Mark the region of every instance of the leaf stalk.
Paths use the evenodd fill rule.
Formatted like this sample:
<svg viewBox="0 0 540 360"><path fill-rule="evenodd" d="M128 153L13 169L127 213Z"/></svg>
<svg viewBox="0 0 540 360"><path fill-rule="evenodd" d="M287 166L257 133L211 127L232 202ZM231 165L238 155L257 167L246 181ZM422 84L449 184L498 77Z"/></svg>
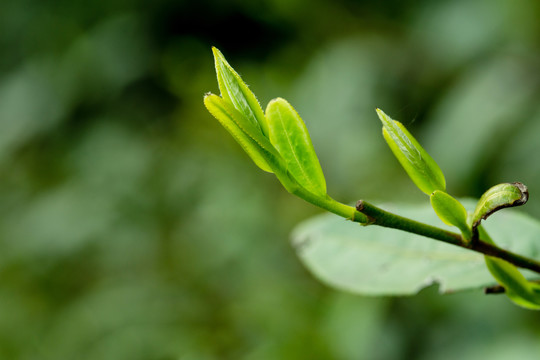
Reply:
<svg viewBox="0 0 540 360"><path fill-rule="evenodd" d="M365 201L361 200L356 203L356 210L361 213L372 219L372 224L395 229L401 230L420 235L461 247L480 253L498 258L506 261L518 267L530 270L540 274L540 262L523 256L504 249L480 239L474 242L467 241L462 235L439 228L397 215L382 209Z"/></svg>

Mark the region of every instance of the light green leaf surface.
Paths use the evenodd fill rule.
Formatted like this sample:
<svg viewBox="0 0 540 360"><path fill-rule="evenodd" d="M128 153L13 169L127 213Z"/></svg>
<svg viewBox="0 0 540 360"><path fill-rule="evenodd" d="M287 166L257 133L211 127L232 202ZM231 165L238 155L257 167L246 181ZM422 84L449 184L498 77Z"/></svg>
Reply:
<svg viewBox="0 0 540 360"><path fill-rule="evenodd" d="M253 93L243 81L239 75L229 64L221 52L213 46L212 50L214 55L218 83L222 98L233 104L235 108L254 124L262 130L263 134L268 135L268 126L262 109L258 101Z"/></svg>
<svg viewBox="0 0 540 360"><path fill-rule="evenodd" d="M515 266L507 262L493 257L485 256L485 262L490 272L497 281L505 288L507 296L516 304L522 307L534 310L540 310L540 294L535 292L532 285L527 280L519 271Z"/></svg>
<svg viewBox="0 0 540 360"><path fill-rule="evenodd" d="M503 208L517 206L525 204L528 199L528 190L522 183L502 183L494 186L487 190L481 197L472 216L472 222L473 226L477 226L481 220L486 218L498 210Z"/></svg>
<svg viewBox="0 0 540 360"><path fill-rule="evenodd" d="M268 172L273 172L278 168L285 167L279 155L268 139L263 136L260 130L250 123L245 120L244 116L229 103L218 96L213 94L205 95L204 104L208 110L234 138L238 142L259 168Z"/></svg>
<svg viewBox="0 0 540 360"><path fill-rule="evenodd" d="M467 212L463 205L457 200L443 191L437 190L430 197L431 204L435 212L445 224L458 227L466 239L471 239L472 233L467 221Z"/></svg>
<svg viewBox="0 0 540 360"><path fill-rule="evenodd" d="M485 266L483 255L478 253L406 232L375 226L362 227L332 215L321 215L308 220L297 226L292 235L292 241L301 260L314 276L330 286L355 293L371 295L407 295L414 294L433 283L438 283L441 292L449 292L494 285L495 281ZM486 221L485 227L499 245L514 252L540 260L540 225L538 221L516 211L495 214L496 221ZM444 227L429 205L380 205L385 209L435 226ZM462 201L466 208L472 208L476 202L472 200ZM524 271L526 277L534 277L531 272Z"/></svg>
<svg viewBox="0 0 540 360"><path fill-rule="evenodd" d="M393 153L412 180L420 190L429 195L436 190L440 190L444 191L446 185L444 176L438 165L401 123L392 119L381 110L377 108L377 113L383 125L383 135Z"/></svg>
<svg viewBox="0 0 540 360"><path fill-rule="evenodd" d="M529 309L536 310L540 310L540 293L536 292L536 284L528 282L526 278L520 272L517 267L503 260L489 256L484 256L486 265L488 269L497 282L504 287L507 297L519 306ZM478 226L478 231L480 238L489 243L496 244L482 225Z"/></svg>
<svg viewBox="0 0 540 360"><path fill-rule="evenodd" d="M289 171L299 184L312 193L319 196L326 196L326 182L318 159L314 149L307 129L302 119L292 106L284 99L278 98L271 101L268 105L266 111L266 116L268 121L270 141L275 147L286 162Z"/></svg>

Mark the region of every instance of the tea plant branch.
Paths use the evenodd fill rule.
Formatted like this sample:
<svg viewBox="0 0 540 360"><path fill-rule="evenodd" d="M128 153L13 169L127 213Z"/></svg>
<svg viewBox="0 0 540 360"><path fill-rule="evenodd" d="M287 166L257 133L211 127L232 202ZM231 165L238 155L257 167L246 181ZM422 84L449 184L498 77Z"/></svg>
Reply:
<svg viewBox="0 0 540 360"><path fill-rule="evenodd" d="M484 294L488 295L495 294L501 294L505 293L505 288L501 285L496 285L492 286L484 288Z"/></svg>
<svg viewBox="0 0 540 360"><path fill-rule="evenodd" d="M316 206L349 220L365 225L369 224L370 220L367 216L353 207L346 205L335 200L329 196L321 197L315 195L301 187L299 187L290 192L291 193Z"/></svg>
<svg viewBox="0 0 540 360"><path fill-rule="evenodd" d="M496 257L516 266L533 271L540 274L540 262L523 256L501 248L495 245L481 239L471 242L464 239L462 235L414 220L406 218L384 210L363 200L359 200L356 205L356 209L350 206L341 203L328 196L321 198L300 187L292 191L293 194L318 207L333 213L346 219L365 225L375 225L405 231L464 248L486 255Z"/></svg>
<svg viewBox="0 0 540 360"><path fill-rule="evenodd" d="M462 235L414 220L406 218L384 210L363 200L358 201L355 208L341 203L328 196L324 198L316 196L302 188L297 188L291 192L297 196L312 204L349 220L365 225L375 225L404 231L416 234L464 248L490 256L502 259L516 266L533 271L540 274L540 262L534 260L509 251L479 239L473 243L465 240Z"/></svg>
<svg viewBox="0 0 540 360"><path fill-rule="evenodd" d="M498 247L481 225L481 221L500 209L526 204L529 196L526 186L520 183L505 183L496 185L484 193L477 203L475 211L469 215L463 204L446 192L446 181L443 173L437 164L412 135L400 122L392 119L379 109L375 109L383 125L383 136L395 156L416 186L429 197L432 208L443 223L460 229L461 234L455 233L394 214L362 200L354 207L343 204L333 199L327 194L326 181L305 124L299 114L285 99L277 98L269 102L264 112L254 94L216 48L213 48L220 96L208 93L204 98L204 103L209 111L235 139L260 169L275 175L287 191L318 207L365 226L374 225L406 231L484 254L486 266L495 279L503 286L508 297L518 305L531 309L540 310L540 285L528 281L515 267L527 269L540 274L540 262Z"/></svg>
<svg viewBox="0 0 540 360"><path fill-rule="evenodd" d="M540 274L540 262L514 253L479 239L473 243L465 240L462 235L439 228L397 215L384 210L365 201L361 200L357 202L356 209L360 212L368 216L371 224L400 230L420 235L461 247L490 256L502 259L516 266L533 271Z"/></svg>
<svg viewBox="0 0 540 360"><path fill-rule="evenodd" d="M464 242L461 235L430 225L406 218L384 210L363 200L359 200L356 205L356 209L360 212L368 216L371 224L406 231L451 244L464 247Z"/></svg>
<svg viewBox="0 0 540 360"><path fill-rule="evenodd" d="M483 254L501 259L521 268L527 269L535 272L540 274L540 262L498 247L480 239L472 245L469 249Z"/></svg>

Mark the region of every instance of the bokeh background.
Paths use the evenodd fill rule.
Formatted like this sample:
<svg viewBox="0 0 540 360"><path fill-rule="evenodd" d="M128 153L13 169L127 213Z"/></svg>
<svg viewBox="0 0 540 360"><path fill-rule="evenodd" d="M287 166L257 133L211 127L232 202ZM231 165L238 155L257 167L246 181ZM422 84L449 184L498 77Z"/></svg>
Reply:
<svg viewBox="0 0 540 360"><path fill-rule="evenodd" d="M129 1L8 0L0 4L0 359L162 359L481 359L540 359L540 314L519 309L502 296L484 296L480 291L440 296L435 285L410 298L368 298L337 292L319 283L301 265L289 243L289 233L296 223L320 211L283 191L273 176L260 171L202 106L203 93L218 92L210 46L218 46L264 104L278 95L287 98L304 117L326 175L330 195L347 203L355 200L425 202L383 143L375 106L407 125L445 171L449 191L458 196L479 196L488 186L505 181L521 181L529 186L532 201L522 210L540 218L540 9L538 0L370 1L337 0L193 1L183 0Z"/></svg>

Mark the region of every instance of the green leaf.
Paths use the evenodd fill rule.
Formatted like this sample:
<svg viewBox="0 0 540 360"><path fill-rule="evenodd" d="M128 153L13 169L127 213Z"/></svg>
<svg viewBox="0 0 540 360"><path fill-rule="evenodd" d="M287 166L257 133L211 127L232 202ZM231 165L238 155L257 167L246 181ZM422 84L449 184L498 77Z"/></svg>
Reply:
<svg viewBox="0 0 540 360"><path fill-rule="evenodd" d="M326 196L326 181L306 127L300 116L290 104L285 100L280 97L271 101L268 105L266 111L266 116L268 120L269 132L269 137L271 142L275 147L286 162L289 171L299 184L312 193L319 196Z"/></svg>
<svg viewBox="0 0 540 360"><path fill-rule="evenodd" d="M218 83L222 98L233 104L235 108L255 125L260 128L265 136L268 136L268 126L262 109L258 101L253 93L243 81L236 71L231 67L222 54L217 48L213 47L212 49L214 56Z"/></svg>
<svg viewBox="0 0 540 360"><path fill-rule="evenodd" d="M374 295L407 295L414 294L430 284L437 283L441 292L449 292L494 285L495 281L485 265L483 255L458 247L406 232L375 226L362 227L332 215L321 215L308 220L297 226L292 235L292 241L301 260L313 275L330 286L359 294ZM486 229L492 234L500 247L540 261L540 222L516 211L496 214L497 220L485 224ZM428 204L422 205L386 204L381 206L388 210L425 223L453 230L445 225L440 225L440 221ZM473 200L461 200L466 208L472 208L477 202ZM527 278L534 278L539 276L527 271L522 271Z"/></svg>
<svg viewBox="0 0 540 360"><path fill-rule="evenodd" d="M390 118L381 109L376 109L377 113L383 124L383 135L390 148L409 176L419 189L428 195L432 193L436 190L445 190L445 178L440 168L436 163L401 123Z"/></svg>
<svg viewBox="0 0 540 360"><path fill-rule="evenodd" d="M285 165L280 156L267 138L263 135L261 131L245 119L243 114L238 111L229 103L218 96L213 94L207 94L204 99L204 104L208 110L235 139L252 159L258 167L267 172L274 172L278 169L285 169Z"/></svg>
<svg viewBox="0 0 540 360"><path fill-rule="evenodd" d="M472 224L473 228L476 228L482 219L485 219L495 212L503 208L518 206L525 204L527 202L529 194L526 186L521 183L517 182L515 183L504 183L493 186L482 195L477 205L472 217Z"/></svg>
<svg viewBox="0 0 540 360"><path fill-rule="evenodd" d="M471 239L472 235L471 229L467 222L467 212L463 205L457 200L448 194L436 189L430 197L431 204L435 212L444 223L448 225L455 226L460 229L465 239Z"/></svg>
<svg viewBox="0 0 540 360"><path fill-rule="evenodd" d="M515 266L507 262L493 257L485 256L485 262L490 272L497 281L505 288L506 294L512 301L518 305L529 309L540 310L540 293L535 292L531 284L519 271Z"/></svg>
<svg viewBox="0 0 540 360"><path fill-rule="evenodd" d="M528 281L515 266L503 260L489 256L484 256L486 265L493 277L505 288L505 292L508 298L516 304L522 307L535 310L540 310L540 294L535 291L536 285ZM477 227L481 239L491 244L496 244L482 225Z"/></svg>

